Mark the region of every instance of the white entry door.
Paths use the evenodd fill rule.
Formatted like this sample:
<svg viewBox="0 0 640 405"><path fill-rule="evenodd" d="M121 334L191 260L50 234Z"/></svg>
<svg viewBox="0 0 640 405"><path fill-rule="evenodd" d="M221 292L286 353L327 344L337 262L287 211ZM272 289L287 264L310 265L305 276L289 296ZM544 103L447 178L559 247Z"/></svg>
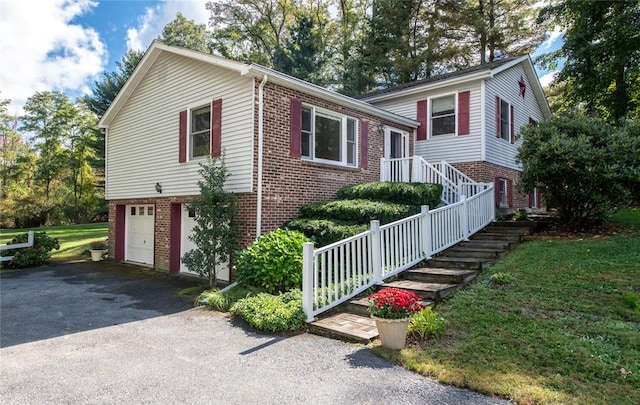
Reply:
<svg viewBox="0 0 640 405"><path fill-rule="evenodd" d="M390 164L390 178L392 181L403 182L408 182L410 177L409 174L409 137L407 132L401 131L394 128L386 127L385 130L385 136L384 155L386 159L391 159Z"/></svg>
<svg viewBox="0 0 640 405"><path fill-rule="evenodd" d="M154 263L154 239L155 209L154 205L132 205L126 207L127 211L126 254L125 260L130 261L153 265Z"/></svg>
<svg viewBox="0 0 640 405"><path fill-rule="evenodd" d="M182 258L185 253L198 247L190 240L189 236L193 233L193 229L196 224L194 213L188 211L185 205L182 205L181 226L181 250L180 272L192 274L198 274L189 270L182 261ZM229 281L229 270L227 264L221 264L218 269L217 278L224 281Z"/></svg>

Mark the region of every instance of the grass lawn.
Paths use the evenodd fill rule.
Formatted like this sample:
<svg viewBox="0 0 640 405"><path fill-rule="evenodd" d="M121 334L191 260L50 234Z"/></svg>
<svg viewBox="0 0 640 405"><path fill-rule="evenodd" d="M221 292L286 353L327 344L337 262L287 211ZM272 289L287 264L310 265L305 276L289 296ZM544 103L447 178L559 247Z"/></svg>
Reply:
<svg viewBox="0 0 640 405"><path fill-rule="evenodd" d="M58 239L61 249L52 251L52 257L53 261L63 261L76 259L82 257L85 250L89 248L89 242L97 240L106 240L108 232L108 223L95 223L91 224L85 224L53 227L31 228L36 232L40 232L44 231L50 236ZM8 230L4 229L0 231L0 244L6 244L13 238L19 234L27 232L31 229L14 229Z"/></svg>
<svg viewBox="0 0 640 405"><path fill-rule="evenodd" d="M437 306L436 310L448 320L447 332L444 337L398 351L392 351L379 347L373 348L377 353L422 374L435 378L442 382L511 399L521 404L567 403L584 404L640 404L640 227L632 225L624 231L611 236L594 236L582 239L532 241L521 245L480 276L478 282L454 294L453 298ZM640 209L618 213L613 221L640 225ZM507 273L513 277L507 285L495 286L488 279L495 273Z"/></svg>

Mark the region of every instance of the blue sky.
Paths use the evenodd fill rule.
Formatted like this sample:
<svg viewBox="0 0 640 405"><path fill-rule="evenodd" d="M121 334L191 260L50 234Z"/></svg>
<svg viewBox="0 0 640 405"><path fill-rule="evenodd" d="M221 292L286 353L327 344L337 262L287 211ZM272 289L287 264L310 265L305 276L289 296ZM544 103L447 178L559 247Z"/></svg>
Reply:
<svg viewBox="0 0 640 405"><path fill-rule="evenodd" d="M205 8L206 0L0 0L0 99L12 99L8 113L20 115L25 101L37 91L60 90L73 97L89 93L95 80L99 80L101 72L114 70L116 61L120 60L128 49L144 50L160 33L165 25L173 19L178 11L199 23L208 23L209 13ZM549 41L541 46L535 54L547 52L560 46L562 37L555 31ZM544 85L548 82L550 72L538 71Z"/></svg>

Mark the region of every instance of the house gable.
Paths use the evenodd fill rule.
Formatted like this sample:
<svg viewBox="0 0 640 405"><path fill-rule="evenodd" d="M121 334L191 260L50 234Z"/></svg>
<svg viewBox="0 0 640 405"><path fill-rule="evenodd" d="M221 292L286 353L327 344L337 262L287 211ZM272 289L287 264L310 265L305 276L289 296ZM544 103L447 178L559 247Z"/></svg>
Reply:
<svg viewBox="0 0 640 405"><path fill-rule="evenodd" d="M199 191L197 184L199 163L207 160L190 158L187 133L188 127L180 129L181 115L186 117L191 110L218 102L221 110L214 109L212 117L219 117L219 127L212 119L212 153L224 152L226 156L225 163L231 174L227 184L229 189L236 192L247 192L253 189L253 97L254 79L241 76L237 71L170 52L162 52L144 67L144 75L131 78L136 82L127 96L119 98L116 114L102 120L103 125L108 124L106 139L106 168L107 178L106 193L107 199L117 199L147 197L160 197L153 185L160 183L163 195L196 195Z"/></svg>

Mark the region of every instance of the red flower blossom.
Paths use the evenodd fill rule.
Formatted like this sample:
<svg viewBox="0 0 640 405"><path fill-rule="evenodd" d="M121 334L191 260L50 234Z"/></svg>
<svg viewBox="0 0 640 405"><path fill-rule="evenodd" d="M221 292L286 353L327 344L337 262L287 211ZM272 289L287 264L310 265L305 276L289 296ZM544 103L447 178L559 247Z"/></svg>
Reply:
<svg viewBox="0 0 640 405"><path fill-rule="evenodd" d="M425 307L419 302L421 298L411 292L396 288L384 288L379 291L371 295L367 298L369 302L369 310L371 314L379 318L392 319L399 319L408 317L412 313L422 310Z"/></svg>

